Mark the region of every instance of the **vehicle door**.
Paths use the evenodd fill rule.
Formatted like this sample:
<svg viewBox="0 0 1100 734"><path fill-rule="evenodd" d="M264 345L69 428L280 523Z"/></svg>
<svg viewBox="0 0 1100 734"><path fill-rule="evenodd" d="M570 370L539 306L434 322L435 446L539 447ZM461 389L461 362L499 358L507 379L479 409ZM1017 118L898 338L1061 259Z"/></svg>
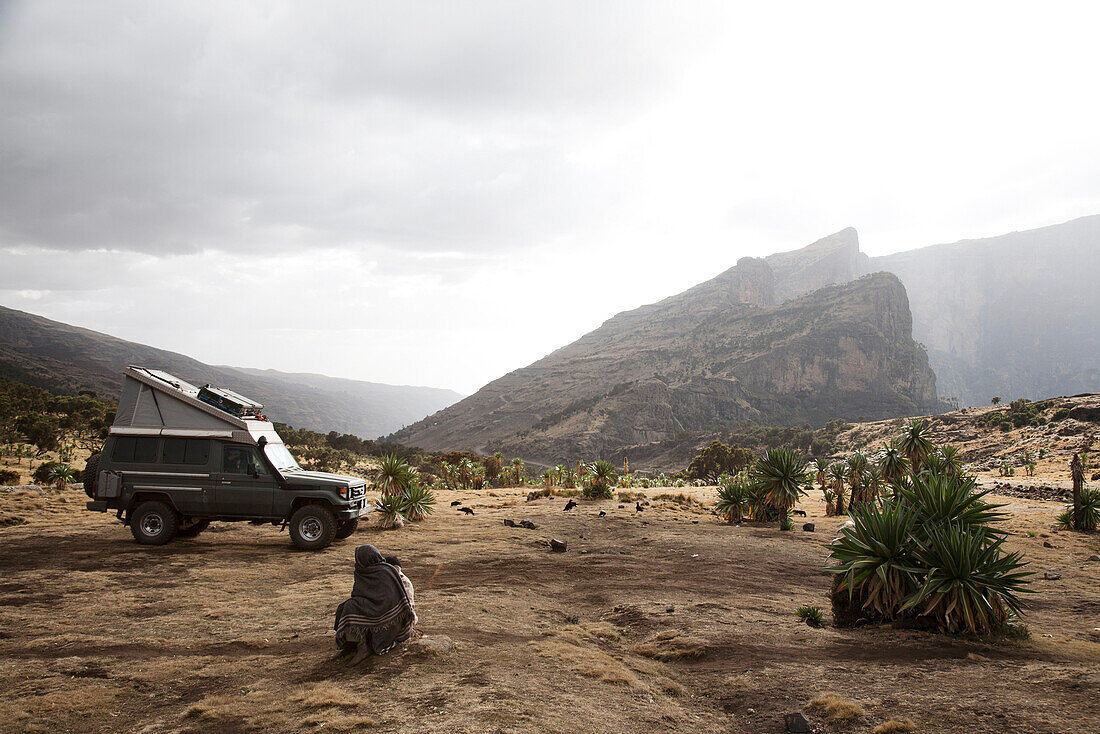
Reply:
<svg viewBox="0 0 1100 734"><path fill-rule="evenodd" d="M255 446L229 444L223 444L221 471L215 476L214 491L214 504L215 514L231 517L262 518L271 517L275 485L275 479L262 460Z"/></svg>
<svg viewBox="0 0 1100 734"><path fill-rule="evenodd" d="M185 515L202 515L209 511L213 493L213 482L210 470L211 440L205 439L166 437L163 441L161 464L157 480L172 498L177 508Z"/></svg>

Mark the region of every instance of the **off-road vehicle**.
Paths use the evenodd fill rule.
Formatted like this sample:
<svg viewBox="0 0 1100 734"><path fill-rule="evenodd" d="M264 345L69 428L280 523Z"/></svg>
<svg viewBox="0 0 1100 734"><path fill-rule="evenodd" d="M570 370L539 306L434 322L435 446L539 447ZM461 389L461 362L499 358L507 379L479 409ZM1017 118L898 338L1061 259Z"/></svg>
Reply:
<svg viewBox="0 0 1100 734"><path fill-rule="evenodd" d="M288 527L294 544L304 550L318 550L353 533L360 518L372 509L365 497L365 481L355 477L302 470L269 421L261 413L263 406L229 390L194 386L163 371L133 366L126 369L123 389L115 419L101 453L90 456L82 477L90 511L114 511L141 544L162 545L177 537L195 537L213 521L242 521Z"/></svg>

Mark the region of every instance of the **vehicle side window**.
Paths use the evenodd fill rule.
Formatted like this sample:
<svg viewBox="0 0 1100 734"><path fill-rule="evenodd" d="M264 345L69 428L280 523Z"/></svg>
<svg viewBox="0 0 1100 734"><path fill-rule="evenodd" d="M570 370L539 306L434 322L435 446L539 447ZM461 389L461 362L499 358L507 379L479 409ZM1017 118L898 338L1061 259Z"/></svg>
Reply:
<svg viewBox="0 0 1100 734"><path fill-rule="evenodd" d="M117 438L112 453L112 461L123 463L156 463L158 452L158 438L151 437L122 436Z"/></svg>
<svg viewBox="0 0 1100 734"><path fill-rule="evenodd" d="M165 438L164 443L163 462L169 464L206 465L209 457L209 441L204 439Z"/></svg>
<svg viewBox="0 0 1100 734"><path fill-rule="evenodd" d="M259 458L255 450L247 447L228 447L224 447L223 461L223 472L234 474L250 474L253 470L260 475L267 475L267 469Z"/></svg>

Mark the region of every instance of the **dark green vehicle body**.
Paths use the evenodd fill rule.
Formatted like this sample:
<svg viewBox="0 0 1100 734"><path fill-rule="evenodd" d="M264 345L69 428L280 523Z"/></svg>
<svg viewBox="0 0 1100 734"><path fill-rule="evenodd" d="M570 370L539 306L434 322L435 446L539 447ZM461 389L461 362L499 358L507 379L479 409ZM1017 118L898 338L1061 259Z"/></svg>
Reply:
<svg viewBox="0 0 1100 734"><path fill-rule="evenodd" d="M89 460L84 486L90 497L89 511L112 511L131 528L138 542L161 545L176 536L200 533L210 521L247 521L291 526L291 536L299 547L317 549L352 532L358 519L370 511L363 478L302 470L287 450L271 424L259 414L259 404L247 406L255 415L233 415L198 398L201 390L161 372L133 366L127 372L118 414L100 455Z"/></svg>

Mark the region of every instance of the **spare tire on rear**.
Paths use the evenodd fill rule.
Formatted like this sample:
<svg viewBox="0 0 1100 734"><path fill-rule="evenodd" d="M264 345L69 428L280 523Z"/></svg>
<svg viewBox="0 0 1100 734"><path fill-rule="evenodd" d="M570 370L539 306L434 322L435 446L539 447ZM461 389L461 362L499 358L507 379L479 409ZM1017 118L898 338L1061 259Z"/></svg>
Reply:
<svg viewBox="0 0 1100 734"><path fill-rule="evenodd" d="M82 474L82 481L84 490L90 499L95 499L95 487L98 475L101 455L97 453L90 456Z"/></svg>

